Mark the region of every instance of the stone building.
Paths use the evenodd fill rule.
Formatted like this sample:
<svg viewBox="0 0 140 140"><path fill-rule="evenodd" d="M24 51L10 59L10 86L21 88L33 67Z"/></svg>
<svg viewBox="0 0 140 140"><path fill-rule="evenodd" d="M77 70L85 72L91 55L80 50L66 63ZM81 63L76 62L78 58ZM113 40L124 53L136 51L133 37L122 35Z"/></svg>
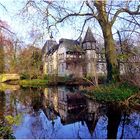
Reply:
<svg viewBox="0 0 140 140"><path fill-rule="evenodd" d="M79 41L70 39L65 39L63 38L59 40L59 43L57 43L51 35L50 40L47 40L42 49L44 66L44 74L51 75L55 75L65 77L63 76L78 77L85 77L83 76L95 77L96 73L105 73L106 71L106 66L104 54L105 53L101 53L101 48L98 48L97 44L96 46L96 41L90 28L88 28L86 33L84 39ZM98 61L98 65L97 63Z"/></svg>

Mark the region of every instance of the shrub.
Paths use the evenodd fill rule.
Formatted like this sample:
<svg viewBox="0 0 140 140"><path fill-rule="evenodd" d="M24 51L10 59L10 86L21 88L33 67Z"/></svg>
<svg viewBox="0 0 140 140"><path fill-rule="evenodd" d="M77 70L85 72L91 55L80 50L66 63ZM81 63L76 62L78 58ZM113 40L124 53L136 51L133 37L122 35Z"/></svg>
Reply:
<svg viewBox="0 0 140 140"><path fill-rule="evenodd" d="M21 73L20 79L22 80L26 79L30 79L30 75L27 73Z"/></svg>
<svg viewBox="0 0 140 140"><path fill-rule="evenodd" d="M96 90L87 93L87 95L93 98L94 98L99 101L111 102L114 101L122 101L128 98L132 95L138 92L140 90L135 86L131 85L127 83L120 83L115 84L103 85L97 88L94 89Z"/></svg>
<svg viewBox="0 0 140 140"><path fill-rule="evenodd" d="M46 73L43 77L44 80L48 80L48 75Z"/></svg>

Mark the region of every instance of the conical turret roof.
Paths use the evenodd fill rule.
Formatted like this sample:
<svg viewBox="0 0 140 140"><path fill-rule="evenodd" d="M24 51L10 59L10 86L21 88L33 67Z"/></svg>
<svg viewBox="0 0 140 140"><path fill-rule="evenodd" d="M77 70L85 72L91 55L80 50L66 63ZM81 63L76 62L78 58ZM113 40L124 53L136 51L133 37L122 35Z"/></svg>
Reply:
<svg viewBox="0 0 140 140"><path fill-rule="evenodd" d="M96 42L95 37L94 39L93 34L90 28L91 27L88 27L85 37L83 41L83 43L90 42Z"/></svg>

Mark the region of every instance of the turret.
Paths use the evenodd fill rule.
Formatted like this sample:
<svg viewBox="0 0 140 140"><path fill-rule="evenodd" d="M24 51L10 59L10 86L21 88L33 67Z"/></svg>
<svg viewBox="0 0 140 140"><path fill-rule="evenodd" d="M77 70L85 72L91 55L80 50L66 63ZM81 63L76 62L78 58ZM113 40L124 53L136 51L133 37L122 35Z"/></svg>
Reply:
<svg viewBox="0 0 140 140"><path fill-rule="evenodd" d="M84 50L95 50L96 48L96 41L94 37L93 38L93 34L90 28L88 27L86 34L82 43L82 46Z"/></svg>

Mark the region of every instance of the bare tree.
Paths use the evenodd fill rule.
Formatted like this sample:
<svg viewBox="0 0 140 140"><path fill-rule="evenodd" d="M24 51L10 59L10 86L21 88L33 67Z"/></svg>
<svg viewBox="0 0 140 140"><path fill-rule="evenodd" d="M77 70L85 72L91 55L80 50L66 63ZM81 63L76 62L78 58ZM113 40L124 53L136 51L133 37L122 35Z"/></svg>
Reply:
<svg viewBox="0 0 140 140"><path fill-rule="evenodd" d="M6 32L8 30L9 32L9 27L7 23L4 21L0 20L0 73L3 73L5 68L4 53L4 47L8 40L6 36L6 33L2 30L4 29L5 30L6 28Z"/></svg>
<svg viewBox="0 0 140 140"><path fill-rule="evenodd" d="M121 35L121 32L117 31L119 39L119 43L117 43L117 48L119 52L118 59L120 65L120 69L122 76L121 75L122 79L122 80L126 80L126 81L130 82L135 85L140 86L140 81L139 83L140 75L139 76L140 69L140 57L139 46L140 48L139 43L139 35L136 37L137 36L131 37L131 34L125 34L123 31ZM136 31L131 31L131 33L134 32Z"/></svg>
<svg viewBox="0 0 140 140"><path fill-rule="evenodd" d="M3 44L3 38L4 38L0 30L0 73L3 73L4 71L4 50L3 46L4 42Z"/></svg>
<svg viewBox="0 0 140 140"><path fill-rule="evenodd" d="M20 51L19 57L19 61L20 65L19 63L20 72L18 72L22 75L24 75L23 78L35 79L39 78L39 75L40 77L42 72L41 69L42 64L41 53L41 49L38 48L31 45L28 45L28 46Z"/></svg>

